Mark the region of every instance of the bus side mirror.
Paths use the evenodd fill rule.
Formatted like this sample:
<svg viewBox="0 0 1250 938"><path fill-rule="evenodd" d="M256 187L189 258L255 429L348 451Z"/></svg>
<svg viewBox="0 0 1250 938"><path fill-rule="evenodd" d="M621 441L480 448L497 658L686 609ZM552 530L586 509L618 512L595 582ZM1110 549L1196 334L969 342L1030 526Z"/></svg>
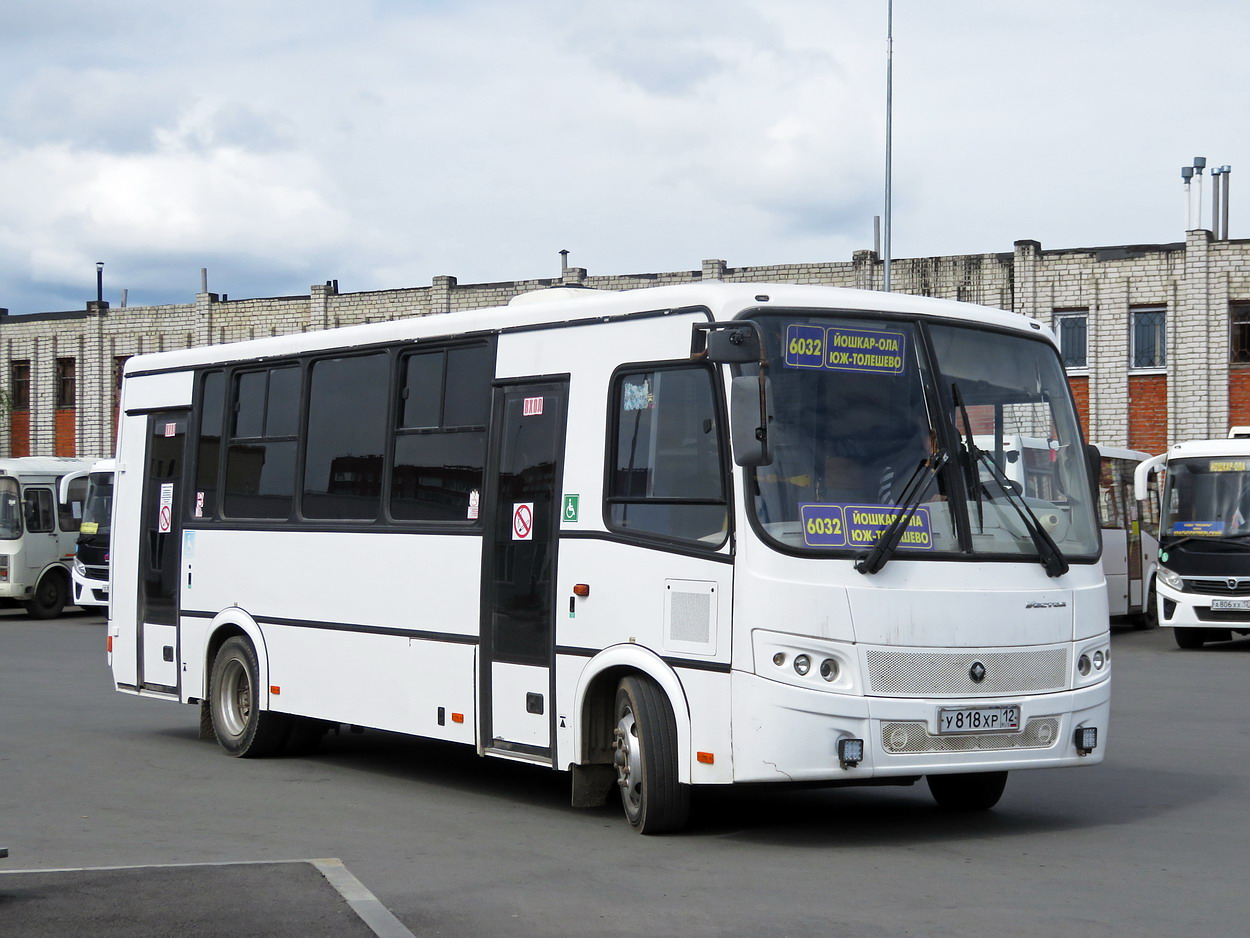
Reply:
<svg viewBox="0 0 1250 938"><path fill-rule="evenodd" d="M745 320L726 323L700 323L693 325L691 357L696 360L704 360L714 364L760 364L762 347L758 324Z"/></svg>
<svg viewBox="0 0 1250 938"><path fill-rule="evenodd" d="M1085 443L1085 452L1094 505L1098 505L1100 494L1101 464L1101 454L1097 446L1091 443Z"/></svg>
<svg viewBox="0 0 1250 938"><path fill-rule="evenodd" d="M1167 452L1140 462L1134 470L1134 497L1136 501L1145 501L1149 496L1149 476L1151 472L1157 470L1166 463Z"/></svg>
<svg viewBox="0 0 1250 938"><path fill-rule="evenodd" d="M768 380L760 376L733 377L730 388L730 428L733 453L736 464L746 467L764 466L772 463L767 426L773 420L768 404L770 397Z"/></svg>

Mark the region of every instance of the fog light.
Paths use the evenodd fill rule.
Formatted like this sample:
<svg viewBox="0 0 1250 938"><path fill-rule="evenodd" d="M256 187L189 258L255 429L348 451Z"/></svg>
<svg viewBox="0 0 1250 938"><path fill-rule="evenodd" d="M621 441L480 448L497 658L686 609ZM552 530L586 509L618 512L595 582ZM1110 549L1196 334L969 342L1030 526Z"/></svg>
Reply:
<svg viewBox="0 0 1250 938"><path fill-rule="evenodd" d="M1105 662L1103 651L1099 650L1094 653L1093 660L1093 665L1095 669L1101 671L1104 666Z"/></svg>
<svg viewBox="0 0 1250 938"><path fill-rule="evenodd" d="M1082 654L1078 660L1078 670L1081 675L1085 676L1089 674L1091 670L1091 662L1088 655Z"/></svg>
<svg viewBox="0 0 1250 938"><path fill-rule="evenodd" d="M836 660L829 658L825 658L821 663L819 671L822 678L829 682L835 681L839 674L839 666Z"/></svg>
<svg viewBox="0 0 1250 938"><path fill-rule="evenodd" d="M773 655L772 660L774 664L779 667L783 665L786 659L784 652L778 652Z"/></svg>
<svg viewBox="0 0 1250 938"><path fill-rule="evenodd" d="M862 761L864 752L864 743L862 739L854 738L841 738L837 744L837 751L839 762L843 768L852 768L856 766Z"/></svg>
<svg viewBox="0 0 1250 938"><path fill-rule="evenodd" d="M811 664L811 660L809 656L805 654L799 654L794 660L793 667L797 674L804 677L810 670Z"/></svg>
<svg viewBox="0 0 1250 938"><path fill-rule="evenodd" d="M1075 730L1074 739L1074 743L1077 750L1080 755L1086 755L1094 750L1097 745L1097 727L1079 727Z"/></svg>

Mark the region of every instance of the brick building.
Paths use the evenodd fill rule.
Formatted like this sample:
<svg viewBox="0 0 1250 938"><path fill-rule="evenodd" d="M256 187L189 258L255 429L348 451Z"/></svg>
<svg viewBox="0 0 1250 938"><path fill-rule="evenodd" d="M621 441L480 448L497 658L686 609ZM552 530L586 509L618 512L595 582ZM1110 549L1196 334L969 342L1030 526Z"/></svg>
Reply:
<svg viewBox="0 0 1250 938"><path fill-rule="evenodd" d="M895 291L991 305L1035 317L1058 331L1070 381L1091 441L1160 453L1170 442L1226 435L1229 425L1250 424L1250 240L1219 240L1197 229L1173 244L1046 250L1036 241L1018 241L1010 253L894 259L890 278ZM879 289L882 263L873 251L858 251L851 261L733 268L721 260L705 260L699 270L589 277L583 268L568 268L562 278L460 285L454 277L435 277L430 286L354 293L340 293L336 280L311 287L309 295L232 300L205 291L188 304L117 308L91 301L84 310L12 316L0 309L0 343L5 361L0 387L6 407L0 422L0 455L73 455L98 458L113 451L119 369L130 355L169 349L504 304L517 294L561 283L605 289L624 289L716 279L732 282L785 282Z"/></svg>

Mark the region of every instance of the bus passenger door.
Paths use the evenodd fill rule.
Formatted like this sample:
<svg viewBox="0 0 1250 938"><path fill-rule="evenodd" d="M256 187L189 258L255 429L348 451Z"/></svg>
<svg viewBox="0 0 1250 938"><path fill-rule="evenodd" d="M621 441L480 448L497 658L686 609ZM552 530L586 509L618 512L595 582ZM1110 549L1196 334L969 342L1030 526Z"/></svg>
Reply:
<svg viewBox="0 0 1250 938"><path fill-rule="evenodd" d="M148 415L146 466L141 517L139 558L137 662L138 684L142 688L174 693L178 687L178 658L177 635L181 534L180 506L184 500L182 482L188 411L180 410Z"/></svg>
<svg viewBox="0 0 1250 938"><path fill-rule="evenodd" d="M567 381L520 384L496 388L484 527L479 694L480 747L485 751L505 752L540 762L550 762L552 753L554 628L557 539L563 468Z"/></svg>

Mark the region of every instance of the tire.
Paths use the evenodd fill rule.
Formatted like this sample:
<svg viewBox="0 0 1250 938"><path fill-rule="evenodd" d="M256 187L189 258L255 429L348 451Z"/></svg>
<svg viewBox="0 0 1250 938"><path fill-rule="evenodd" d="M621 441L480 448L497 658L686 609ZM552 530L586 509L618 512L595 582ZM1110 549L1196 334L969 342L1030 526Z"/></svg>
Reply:
<svg viewBox="0 0 1250 938"><path fill-rule="evenodd" d="M968 812L989 810L997 804L1003 793L1008 775L1006 771L999 772L929 775L926 779L931 793L940 808L950 811Z"/></svg>
<svg viewBox="0 0 1250 938"><path fill-rule="evenodd" d="M277 752L286 742L290 721L286 715L260 709L256 702L259 695L259 666L255 651L249 640L241 636L233 636L222 645L215 658L211 674L209 695L211 720L214 735L224 751L234 757L259 757Z"/></svg>
<svg viewBox="0 0 1250 938"><path fill-rule="evenodd" d="M60 615L67 604L68 592L66 578L54 569L45 574L38 584L31 599L22 604L31 618L40 620L54 618Z"/></svg>
<svg viewBox="0 0 1250 938"><path fill-rule="evenodd" d="M1151 630L1157 628L1159 623L1158 614L1157 595L1154 577L1150 583L1145 607L1140 615L1136 620L1134 627L1140 630Z"/></svg>
<svg viewBox="0 0 1250 938"><path fill-rule="evenodd" d="M1201 649L1207 640L1207 630L1199 628L1173 628L1175 642L1179 648L1187 650Z"/></svg>
<svg viewBox="0 0 1250 938"><path fill-rule="evenodd" d="M616 696L613 750L623 808L631 826L642 835L679 831L685 826L689 812L689 788L678 782L678 750L675 718L669 700L655 683L643 677L631 676L620 680Z"/></svg>

